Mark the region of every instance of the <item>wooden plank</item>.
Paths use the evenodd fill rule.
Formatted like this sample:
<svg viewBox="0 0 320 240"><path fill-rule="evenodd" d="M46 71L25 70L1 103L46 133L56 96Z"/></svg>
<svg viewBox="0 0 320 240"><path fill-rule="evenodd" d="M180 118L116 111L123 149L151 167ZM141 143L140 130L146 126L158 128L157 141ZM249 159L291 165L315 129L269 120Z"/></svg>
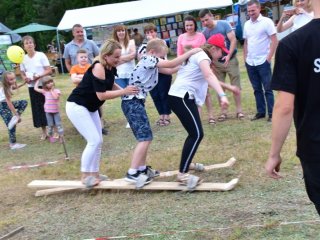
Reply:
<svg viewBox="0 0 320 240"><path fill-rule="evenodd" d="M47 180L35 180L28 184L28 187L33 188L69 188L86 189L85 185L82 184L81 181L73 181L65 180L67 181ZM233 189L237 184L239 180L236 178L227 183L212 183L206 182L201 184L194 189L194 191L228 191ZM143 190L174 191L185 191L187 190L186 186L182 186L177 182L158 182L154 181L147 185L142 188ZM106 189L113 190L111 189L122 190L136 190L135 184L130 183L122 179L119 179L111 181L104 181L99 184L92 189Z"/></svg>
<svg viewBox="0 0 320 240"><path fill-rule="evenodd" d="M237 160L233 157L228 160L228 161L224 163L216 164L205 166L204 165L204 169L205 171L217 169L230 167L234 165L236 161ZM160 177L168 177L173 176L178 174L180 172L177 170L172 171L160 172Z"/></svg>
<svg viewBox="0 0 320 240"><path fill-rule="evenodd" d="M58 193L62 193L72 191L78 189L82 187L56 187L58 188L54 187L50 189L38 190L35 194L35 196L45 196L54 194ZM235 164L236 160L234 157L231 157L227 162L218 164L209 165L204 167L205 171L223 168L230 167L231 167ZM168 177L172 176L177 175L179 171L177 170L173 170L175 171L171 171L161 172L159 177L156 178L159 178ZM40 187L43 188L48 188L46 187Z"/></svg>

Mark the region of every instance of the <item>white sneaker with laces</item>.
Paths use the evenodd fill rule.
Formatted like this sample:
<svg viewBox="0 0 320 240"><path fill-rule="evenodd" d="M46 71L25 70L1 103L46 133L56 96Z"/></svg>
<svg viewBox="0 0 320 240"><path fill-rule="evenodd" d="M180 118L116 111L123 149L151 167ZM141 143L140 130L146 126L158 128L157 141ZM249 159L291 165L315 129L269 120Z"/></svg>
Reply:
<svg viewBox="0 0 320 240"><path fill-rule="evenodd" d="M17 116L13 116L9 122L8 125L8 129L11 130L18 122L19 118Z"/></svg>
<svg viewBox="0 0 320 240"><path fill-rule="evenodd" d="M13 150L24 148L26 145L26 144L15 143L10 145L10 149Z"/></svg>

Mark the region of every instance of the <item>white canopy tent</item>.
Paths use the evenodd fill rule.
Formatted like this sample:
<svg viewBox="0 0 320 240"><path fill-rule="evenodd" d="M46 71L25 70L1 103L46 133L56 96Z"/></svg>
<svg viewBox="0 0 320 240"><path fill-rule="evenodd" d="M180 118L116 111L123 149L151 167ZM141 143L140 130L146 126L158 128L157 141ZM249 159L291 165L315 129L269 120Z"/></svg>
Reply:
<svg viewBox="0 0 320 240"><path fill-rule="evenodd" d="M85 27L90 27L114 24L147 19L184 12L190 12L206 8L213 9L224 8L233 4L232 0L139 0L141 1L136 1L103 5L85 8L71 10L67 10L64 15L57 28L58 31L71 29L73 25L78 23Z"/></svg>
<svg viewBox="0 0 320 240"><path fill-rule="evenodd" d="M179 13L190 12L206 8L211 9L217 9L232 6L232 0L138 0L140 1L135 1L103 5L71 10L67 10L64 15L57 28L57 40L59 43L59 36L58 31L72 29L74 24L81 24L84 28L91 27L109 25L141 20L160 17ZM62 71L64 72L62 61L61 62ZM58 44L60 54L61 52L60 45Z"/></svg>

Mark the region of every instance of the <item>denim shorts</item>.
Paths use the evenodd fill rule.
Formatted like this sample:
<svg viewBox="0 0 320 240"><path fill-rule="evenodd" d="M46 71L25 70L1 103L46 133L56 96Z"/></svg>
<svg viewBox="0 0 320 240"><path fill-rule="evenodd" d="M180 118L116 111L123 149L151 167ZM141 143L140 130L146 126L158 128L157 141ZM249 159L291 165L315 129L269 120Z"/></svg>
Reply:
<svg viewBox="0 0 320 240"><path fill-rule="evenodd" d="M151 141L153 138L152 132L147 114L145 108L144 101L146 100L142 99L132 98L134 99L126 100L122 100L121 106L123 112L126 117L128 122L129 122L131 129L137 141L141 142L146 141Z"/></svg>

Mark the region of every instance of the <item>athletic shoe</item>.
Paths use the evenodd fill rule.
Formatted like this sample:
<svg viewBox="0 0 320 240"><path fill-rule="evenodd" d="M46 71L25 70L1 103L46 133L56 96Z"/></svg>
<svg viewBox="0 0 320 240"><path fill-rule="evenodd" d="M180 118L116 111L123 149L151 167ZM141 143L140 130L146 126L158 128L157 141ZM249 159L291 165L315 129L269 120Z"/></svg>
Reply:
<svg viewBox="0 0 320 240"><path fill-rule="evenodd" d="M13 116L9 122L8 125L8 129L10 130L18 123L19 119L17 116Z"/></svg>
<svg viewBox="0 0 320 240"><path fill-rule="evenodd" d="M177 176L177 181L181 184L179 185L183 185L187 186L188 190L193 190L197 185L201 184L203 180L197 176L186 173Z"/></svg>
<svg viewBox="0 0 320 240"><path fill-rule="evenodd" d="M146 166L146 169L142 171L141 172L145 174L150 178L158 177L160 175L160 171L152 169L152 167L150 166Z"/></svg>
<svg viewBox="0 0 320 240"><path fill-rule="evenodd" d="M10 149L13 150L24 148L26 145L26 144L15 143L10 145Z"/></svg>
<svg viewBox="0 0 320 240"><path fill-rule="evenodd" d="M137 171L135 174L131 174L127 173L125 179L127 181L132 183L136 183L140 181L143 178L145 178L144 182L144 186L145 185L151 182L152 180L152 179L142 172L141 171Z"/></svg>

